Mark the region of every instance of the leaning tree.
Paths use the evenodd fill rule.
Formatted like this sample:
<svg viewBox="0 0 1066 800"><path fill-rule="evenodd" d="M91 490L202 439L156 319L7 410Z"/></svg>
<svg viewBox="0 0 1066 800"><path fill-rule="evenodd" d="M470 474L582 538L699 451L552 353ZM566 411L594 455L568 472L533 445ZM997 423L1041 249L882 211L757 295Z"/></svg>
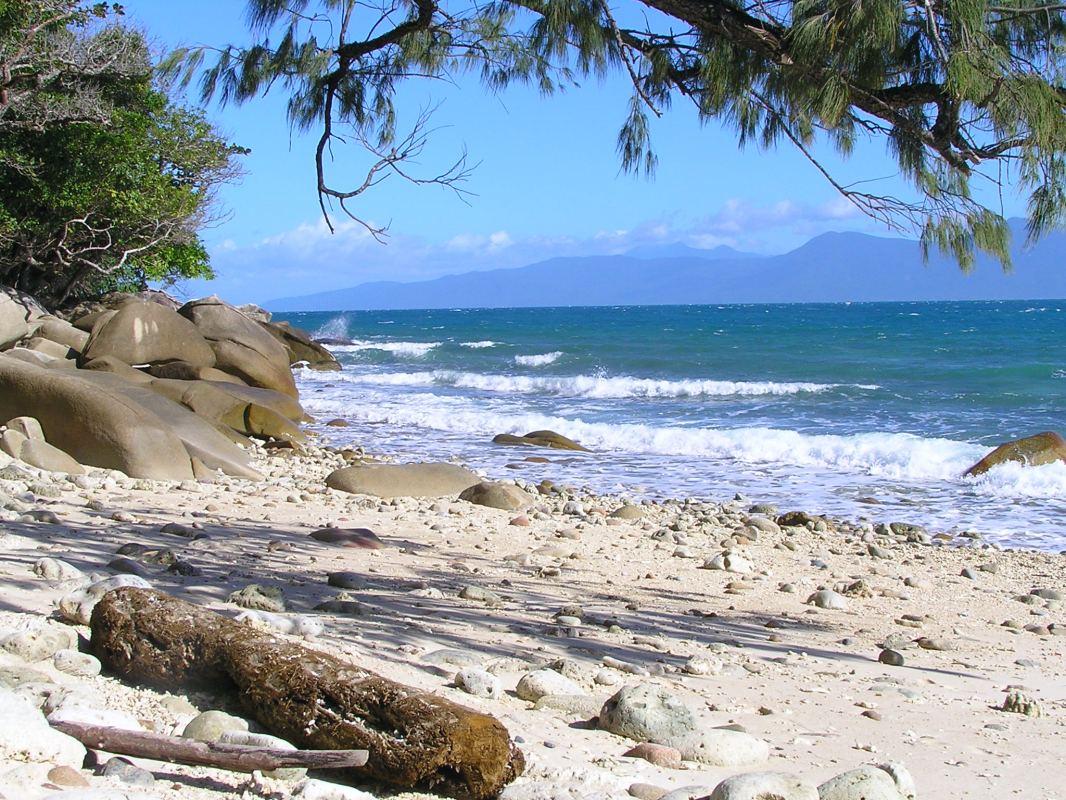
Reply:
<svg viewBox="0 0 1066 800"><path fill-rule="evenodd" d="M584 76L618 70L631 81L634 93L617 141L622 164L629 171L654 170L649 119L679 104L733 129L740 144L795 146L851 204L890 227L919 233L923 244L950 252L966 268L979 249L1008 263L1009 231L997 199L1001 187L1027 195L1028 234L1032 240L1064 221L1066 121L1062 67L1066 6L1043 0L630 0L500 0L486 4L445 0L247 0L253 45L179 50L166 61L165 70L189 80L199 73L203 97L239 103L277 88L289 93L288 115L295 128L317 131L316 182L326 220L338 210L362 222L355 200L388 174L460 190L468 172L465 157L430 175L411 167L431 133L425 113L410 130L397 130L396 88L404 81L449 79L472 70L493 90L523 81L549 93ZM828 143L846 157L863 137L881 141L909 190L902 196L878 192L865 182L846 184L819 157L817 144ZM353 142L367 152L369 167L355 178L340 178L333 147Z"/></svg>

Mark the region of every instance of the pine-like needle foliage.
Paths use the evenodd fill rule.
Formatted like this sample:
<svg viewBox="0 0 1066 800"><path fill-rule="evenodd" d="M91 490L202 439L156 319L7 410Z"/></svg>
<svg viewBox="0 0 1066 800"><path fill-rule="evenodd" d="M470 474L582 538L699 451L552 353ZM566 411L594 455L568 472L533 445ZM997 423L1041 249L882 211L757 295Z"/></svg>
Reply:
<svg viewBox="0 0 1066 800"><path fill-rule="evenodd" d="M740 145L771 147L781 143L798 148L837 190L862 211L893 228L920 232L924 246L946 250L966 269L981 250L1008 264L1009 232L1003 216L985 200L1002 187L1027 194L1030 240L1066 221L1066 88L1062 87L1066 6L1035 0L635 0L499 0L484 5L436 0L248 0L248 21L258 43L211 54L202 49L174 52L165 69L189 80L199 73L203 95L240 103L280 85L290 95L289 116L294 127L321 131L316 163L318 187L327 221L331 202L362 221L346 204L389 174L461 190L468 173L465 157L437 175L418 176L406 168L422 151L430 132L426 113L404 136L396 132L396 89L412 79L446 80L473 69L493 91L522 80L548 93L583 76L621 69L633 83L633 98L619 136L619 153L625 170L650 173L655 167L650 120L680 99L702 119L731 126ZM846 157L861 137L879 140L913 191L901 198L842 183L818 158L818 145L829 144ZM352 139L371 155L370 167L352 184L339 189L328 177L332 146Z"/></svg>

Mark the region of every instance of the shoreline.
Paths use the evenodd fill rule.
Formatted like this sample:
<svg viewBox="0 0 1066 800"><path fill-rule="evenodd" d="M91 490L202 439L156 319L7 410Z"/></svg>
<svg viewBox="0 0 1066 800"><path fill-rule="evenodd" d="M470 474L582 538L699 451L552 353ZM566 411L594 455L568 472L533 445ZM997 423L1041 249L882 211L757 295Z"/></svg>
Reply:
<svg viewBox="0 0 1066 800"><path fill-rule="evenodd" d="M536 496L527 514L488 509L452 498L382 500L325 489L324 476L348 460L311 442L306 456L256 447L253 460L267 478L258 484L228 477L211 484L171 484L108 477L100 469L77 481L45 472L28 482L40 490L32 507L53 512L59 522L8 522L0 568L7 587L0 628L36 628L72 584L35 578L32 565L42 557L61 558L86 573L114 574L105 568L123 543L170 549L202 572L187 578L147 565L147 580L155 587L232 616L241 610L225 598L252 582L282 588L292 615L320 621L324 632L310 642L397 680L496 715L520 741L528 763L526 774L505 791L506 798L627 797L630 784L643 783L673 791L686 786L703 787L685 796L703 797L730 774L764 770L793 772L816 785L863 763L902 762L915 778L919 797L989 797L1024 786L1025 796L1059 798L1062 790L1045 765L1058 762L1066 699L1063 601L1041 599L1033 606L1013 600L1039 587L1062 591L1063 556L1046 552L929 545L843 523L784 528L748 517L749 504L675 501L643 506L640 520L611 519L620 496ZM652 683L678 695L710 726L737 725L770 744L770 760L751 768L720 768L688 762L681 771L622 756L634 743L586 724L606 698L628 683ZM158 776L152 797L189 799L292 795L292 787L211 770L147 764ZM48 674L170 733L194 712L180 701L104 678L77 679L52 671ZM584 694L535 707L512 694L524 673L550 664ZM337 548L308 539L308 532L328 526L372 528L387 545L382 551ZM364 587L348 592L364 609L358 618L314 611L315 604L342 596L325 578L337 569L357 572ZM499 699L475 697L450 685L457 670L471 663L489 669L505 690ZM1010 685L1019 685L1043 707L1040 719L993 710ZM803 602L822 587L842 589L845 609L820 609ZM159 530L169 522L200 525L209 538L193 542ZM703 569L729 548L751 571ZM906 661L901 668L878 663L879 647L890 637ZM191 695L198 710L218 707L209 696ZM91 777L93 787L121 789L112 779ZM921 636L950 649L927 649L912 642ZM371 789L375 796L433 797ZM1045 623L1044 635L1023 629L1034 623Z"/></svg>

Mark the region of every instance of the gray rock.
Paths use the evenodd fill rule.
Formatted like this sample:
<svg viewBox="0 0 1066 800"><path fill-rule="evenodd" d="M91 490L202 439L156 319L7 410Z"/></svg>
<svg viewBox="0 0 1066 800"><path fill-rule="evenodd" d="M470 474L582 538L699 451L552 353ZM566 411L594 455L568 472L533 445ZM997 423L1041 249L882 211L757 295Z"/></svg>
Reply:
<svg viewBox="0 0 1066 800"><path fill-rule="evenodd" d="M441 463L421 463L417 464L387 464L346 467L335 471L327 477L326 484L329 488L350 493L370 495L384 498L407 497L441 497L455 495L480 482L480 478L471 471L453 464Z"/></svg>
<svg viewBox="0 0 1066 800"><path fill-rule="evenodd" d="M29 662L37 662L52 658L58 651L77 648L77 634L69 628L56 626L49 626L26 631L17 632L6 637L0 644L4 650Z"/></svg>
<svg viewBox="0 0 1066 800"><path fill-rule="evenodd" d="M710 800L819 800L819 793L817 788L797 776L785 773L763 772L737 774L721 782L710 795Z"/></svg>
<svg viewBox="0 0 1066 800"><path fill-rule="evenodd" d="M233 716L217 710L209 710L201 713L187 723L181 734L182 737L207 742L219 742L224 734L234 732L247 732L249 727L248 722L240 717Z"/></svg>
<svg viewBox="0 0 1066 800"><path fill-rule="evenodd" d="M811 594L805 602L809 605L814 605L819 608L837 610L845 610L848 606L847 599L842 595L832 590L824 589Z"/></svg>
<svg viewBox="0 0 1066 800"><path fill-rule="evenodd" d="M76 740L51 728L42 713L27 700L9 689L0 689L0 740L0 762L6 763L11 760L69 766L80 769L86 753L84 746Z"/></svg>
<svg viewBox="0 0 1066 800"><path fill-rule="evenodd" d="M79 581L85 578L83 573L71 564L59 559L45 557L38 560L34 565L33 570L35 574L45 580L57 583Z"/></svg>
<svg viewBox="0 0 1066 800"><path fill-rule="evenodd" d="M107 761L99 771L100 776L113 778L131 786L148 789L155 785L155 778L152 773L140 767L121 757L113 757Z"/></svg>
<svg viewBox="0 0 1066 800"><path fill-rule="evenodd" d="M459 499L478 505L502 510L515 511L525 508L532 504L532 498L525 492L514 485L490 482L481 482L462 491L459 495Z"/></svg>
<svg viewBox="0 0 1066 800"><path fill-rule="evenodd" d="M97 675L101 672L101 664L98 659L90 654L80 652L73 649L65 649L55 653L53 657L53 663L56 669L71 675L82 677L89 677Z"/></svg>
<svg viewBox="0 0 1066 800"><path fill-rule="evenodd" d="M454 682L456 686L471 695L496 699L502 695L502 688L499 678L491 673L479 667L466 667L455 675Z"/></svg>
<svg viewBox="0 0 1066 800"><path fill-rule="evenodd" d="M569 678L554 670L548 669L542 669L529 672L522 676L518 683L515 691L519 698L531 702L535 702L545 695L582 695L586 694L585 690Z"/></svg>
<svg viewBox="0 0 1066 800"><path fill-rule="evenodd" d="M818 787L819 800L914 800L916 793L913 780L903 765L890 763L881 765L865 765L832 778Z"/></svg>

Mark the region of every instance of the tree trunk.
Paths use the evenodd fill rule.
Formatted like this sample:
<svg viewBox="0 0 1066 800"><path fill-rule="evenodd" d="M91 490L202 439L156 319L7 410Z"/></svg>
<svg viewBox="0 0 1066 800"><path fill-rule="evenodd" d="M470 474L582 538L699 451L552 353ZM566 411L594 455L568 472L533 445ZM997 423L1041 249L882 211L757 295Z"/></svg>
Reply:
<svg viewBox="0 0 1066 800"><path fill-rule="evenodd" d="M355 779L368 778L408 789L421 789L473 800L493 798L524 769L524 759L500 721L430 694L399 684L327 654L261 632L219 615L156 591L125 588L108 593L93 610L91 648L104 664L120 676L170 690L184 686L235 693L251 715L268 730L302 748L370 751L367 766L346 771Z"/></svg>

